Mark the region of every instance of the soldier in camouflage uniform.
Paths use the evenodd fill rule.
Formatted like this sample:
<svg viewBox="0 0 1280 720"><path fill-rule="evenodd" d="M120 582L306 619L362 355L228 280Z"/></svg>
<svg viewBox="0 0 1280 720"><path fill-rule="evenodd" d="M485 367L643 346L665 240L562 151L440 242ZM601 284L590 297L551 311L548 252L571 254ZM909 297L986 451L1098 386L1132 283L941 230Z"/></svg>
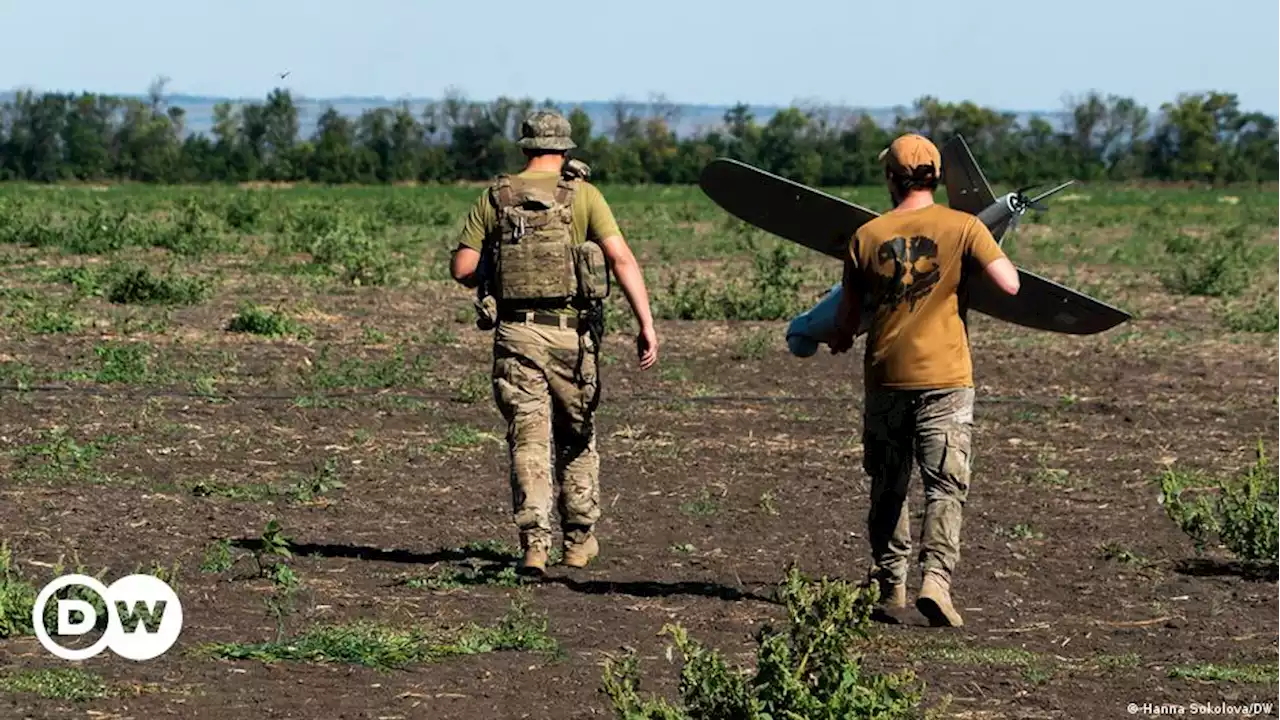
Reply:
<svg viewBox="0 0 1280 720"><path fill-rule="evenodd" d="M895 140L881 155L894 209L860 227L852 239L846 265L837 339L830 343L833 353L849 350L858 326L864 289L870 292L873 321L867 336L864 366L864 468L872 480L868 527L873 561L869 580L879 586L881 618L896 622L906 603L905 585L911 543L907 496L913 461L920 467L926 500L920 551L923 579L915 607L935 626L960 626L964 622L950 600L951 579L959 558L961 518L969 487L974 391L965 317L964 288L970 272L985 273L1004 293L1017 294L1018 274L983 223L974 216L932 202L941 174L941 156L932 141L911 133Z"/></svg>
<svg viewBox="0 0 1280 720"><path fill-rule="evenodd" d="M617 278L638 322L637 351L640 368L647 369L656 362L658 345L642 273L600 191L586 180L590 168L566 155L574 146L569 122L556 112L538 111L524 121L519 144L529 161L521 173L500 176L472 207L451 260L452 277L465 286L478 288L479 327L494 329L492 380L494 398L507 424L513 516L525 554L520 569L523 574L541 575L545 570L552 537L553 476L560 489L559 508L565 566L582 568L599 552L594 530L600 516L598 475L599 463L593 419L601 392L597 362L603 328L602 301L609 291L611 274Z"/></svg>

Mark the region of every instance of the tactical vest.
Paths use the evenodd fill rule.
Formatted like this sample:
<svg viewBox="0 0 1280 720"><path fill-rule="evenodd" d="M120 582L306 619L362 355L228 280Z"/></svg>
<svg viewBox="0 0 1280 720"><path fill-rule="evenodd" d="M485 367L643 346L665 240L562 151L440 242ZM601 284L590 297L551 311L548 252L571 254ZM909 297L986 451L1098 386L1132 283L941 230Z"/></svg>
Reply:
<svg viewBox="0 0 1280 720"><path fill-rule="evenodd" d="M580 181L571 177L560 177L553 191L548 193L538 182L501 174L491 189L497 213L494 295L499 302L509 306L570 305L575 300L597 300L608 294L608 279L601 252L594 242L575 243L572 224L573 219L572 204ZM598 286L603 271L604 289Z"/></svg>

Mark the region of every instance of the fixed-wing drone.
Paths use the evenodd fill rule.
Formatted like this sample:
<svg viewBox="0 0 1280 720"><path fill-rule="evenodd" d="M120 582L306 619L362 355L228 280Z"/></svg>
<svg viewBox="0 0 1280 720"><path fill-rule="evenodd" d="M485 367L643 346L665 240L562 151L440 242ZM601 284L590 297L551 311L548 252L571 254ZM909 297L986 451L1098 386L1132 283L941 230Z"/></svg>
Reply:
<svg viewBox="0 0 1280 720"><path fill-rule="evenodd" d="M877 212L729 158L719 158L705 166L699 185L709 197L728 212L751 225L843 261L854 233L862 224L879 216ZM1021 326L1053 332L1082 335L1102 332L1128 320L1130 314L1019 267L1020 290L1016 296L1004 295L985 277L972 278L965 290L968 309ZM1027 187L996 198L962 137L956 134L941 149L943 178L950 207L979 217L999 244L1027 210L1047 210L1042 201L1074 183L1069 181L1035 197L1026 197ZM792 320L786 333L792 354L803 357L814 355L819 344L830 341L843 288L838 283L813 307ZM867 332L874 309L870 298L865 298L858 334Z"/></svg>

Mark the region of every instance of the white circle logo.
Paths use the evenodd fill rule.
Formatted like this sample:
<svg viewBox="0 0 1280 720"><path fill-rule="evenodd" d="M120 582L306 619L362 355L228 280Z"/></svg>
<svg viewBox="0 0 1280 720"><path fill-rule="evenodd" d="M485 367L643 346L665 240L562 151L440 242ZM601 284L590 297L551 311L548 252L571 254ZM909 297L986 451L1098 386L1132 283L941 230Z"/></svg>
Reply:
<svg viewBox="0 0 1280 720"><path fill-rule="evenodd" d="M137 661L153 659L167 651L176 641L181 631L183 619L181 604L175 592L163 581L151 575L135 574L121 578L107 587L93 577L75 574L59 577L44 587L37 597L32 613L34 631L41 645L52 654L66 660L83 660L97 655L108 648L121 657ZM106 628L101 637L89 647L80 649L65 648L54 641L45 625L45 609L55 592L71 586L80 586L98 595L106 609ZM82 636L93 630L98 624L98 613L93 603L83 599L58 599L56 603L56 628L58 636ZM72 613L79 613L79 619L73 619Z"/></svg>

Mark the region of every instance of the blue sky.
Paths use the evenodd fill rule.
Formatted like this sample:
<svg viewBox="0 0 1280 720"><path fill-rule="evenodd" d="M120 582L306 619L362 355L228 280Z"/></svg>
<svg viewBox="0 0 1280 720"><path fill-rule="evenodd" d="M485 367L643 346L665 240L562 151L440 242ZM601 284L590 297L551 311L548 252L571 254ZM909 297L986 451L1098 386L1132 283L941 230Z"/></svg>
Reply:
<svg viewBox="0 0 1280 720"><path fill-rule="evenodd" d="M1237 93L1245 109L1280 113L1280 9L1276 0L1236 0L1208 5L1189 1L1086 0L996 3L919 1L899 5L848 0L648 0L644 2L463 0L225 0L216 3L193 0L0 0L0 91L21 87L54 90L141 93L156 74L168 75L170 92L259 98L279 83L302 97L362 96L437 97L451 85L475 100L511 96L568 101L644 99L660 91L672 102L780 104L803 99L858 106L903 106L925 93L952 101L969 100L1010 110L1060 110L1064 96L1093 89L1133 97L1152 108L1184 91L1218 89ZM899 58L915 54L917 68L898 65Z"/></svg>

